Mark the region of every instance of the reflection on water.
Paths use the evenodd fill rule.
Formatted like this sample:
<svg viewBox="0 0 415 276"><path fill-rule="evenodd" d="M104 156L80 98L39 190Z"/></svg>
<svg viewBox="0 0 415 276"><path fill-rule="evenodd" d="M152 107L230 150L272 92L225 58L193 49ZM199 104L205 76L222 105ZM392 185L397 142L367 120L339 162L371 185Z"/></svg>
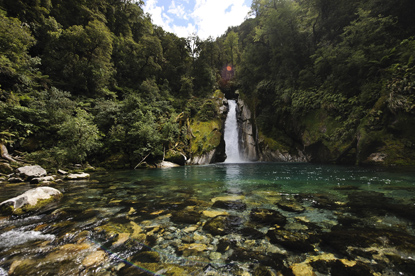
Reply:
<svg viewBox="0 0 415 276"><path fill-rule="evenodd" d="M57 208L51 212L24 217L0 218L0 275L6 270L12 275L136 275L142 273L161 275L298 275L299 271L307 275L411 275L415 269L415 172L395 172L372 168L276 163L241 163L175 168L169 169L114 172L93 175L90 180L57 183L52 186L64 192L64 197ZM26 185L8 184L0 187L0 201L13 197L33 187Z"/></svg>

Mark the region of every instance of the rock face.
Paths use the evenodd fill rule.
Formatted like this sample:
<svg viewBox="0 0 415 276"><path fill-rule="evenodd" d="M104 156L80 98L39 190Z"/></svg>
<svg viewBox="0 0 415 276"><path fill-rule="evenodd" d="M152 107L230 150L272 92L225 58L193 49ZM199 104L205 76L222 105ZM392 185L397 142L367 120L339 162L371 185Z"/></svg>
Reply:
<svg viewBox="0 0 415 276"><path fill-rule="evenodd" d="M0 213L5 215L9 215L13 214L17 215L21 215L25 213L33 211L37 211L50 204L57 201L62 197L62 193L58 190L50 187L39 187L27 191L21 195L18 196L0 203Z"/></svg>
<svg viewBox="0 0 415 276"><path fill-rule="evenodd" d="M16 172L19 176L24 178L25 180L29 180L36 177L41 177L46 176L47 172L47 171L40 166L38 165L34 165L32 166L26 166L18 168Z"/></svg>
<svg viewBox="0 0 415 276"><path fill-rule="evenodd" d="M257 132L251 121L253 119L251 112L243 101L242 99L238 99L238 105L237 112L239 132L239 145L242 159L250 161L255 161L259 159L257 148Z"/></svg>
<svg viewBox="0 0 415 276"><path fill-rule="evenodd" d="M308 157L299 150L295 154L282 149L272 149L269 144L259 133L255 123L255 119L248 107L242 99L238 99L238 108L237 112L239 132L239 143L242 159L250 161L264 161L268 162L270 161L293 162L308 162Z"/></svg>
<svg viewBox="0 0 415 276"><path fill-rule="evenodd" d="M218 149L215 149L201 155L195 156L187 161L187 164L192 165L204 165L212 163L214 163L218 154Z"/></svg>

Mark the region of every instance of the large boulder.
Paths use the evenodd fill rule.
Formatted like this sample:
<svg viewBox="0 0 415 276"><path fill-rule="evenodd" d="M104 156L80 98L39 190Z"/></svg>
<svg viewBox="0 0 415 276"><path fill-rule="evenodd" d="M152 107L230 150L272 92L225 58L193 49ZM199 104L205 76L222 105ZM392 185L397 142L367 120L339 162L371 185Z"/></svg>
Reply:
<svg viewBox="0 0 415 276"><path fill-rule="evenodd" d="M22 194L18 196L2 202L0 205L0 214L7 215L22 215L29 212L35 212L43 210L50 204L57 202L62 197L62 193L58 190L50 187L40 187L33 189L29 190Z"/></svg>
<svg viewBox="0 0 415 276"><path fill-rule="evenodd" d="M24 178L25 180L29 180L36 177L41 177L46 176L47 172L47 171L40 166L38 165L31 165L33 166L29 166L19 167L16 172L19 176Z"/></svg>

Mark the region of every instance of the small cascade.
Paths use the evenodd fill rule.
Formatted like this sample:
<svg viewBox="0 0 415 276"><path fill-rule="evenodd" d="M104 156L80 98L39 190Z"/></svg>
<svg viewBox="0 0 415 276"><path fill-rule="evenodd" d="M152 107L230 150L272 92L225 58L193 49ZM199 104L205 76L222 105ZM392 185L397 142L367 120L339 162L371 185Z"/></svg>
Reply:
<svg viewBox="0 0 415 276"><path fill-rule="evenodd" d="M225 152L227 157L224 163L240 163L244 161L240 158L239 146L239 139L237 119L236 113L236 109L237 105L235 100L228 100L229 107L229 111L225 123L224 135L225 145Z"/></svg>

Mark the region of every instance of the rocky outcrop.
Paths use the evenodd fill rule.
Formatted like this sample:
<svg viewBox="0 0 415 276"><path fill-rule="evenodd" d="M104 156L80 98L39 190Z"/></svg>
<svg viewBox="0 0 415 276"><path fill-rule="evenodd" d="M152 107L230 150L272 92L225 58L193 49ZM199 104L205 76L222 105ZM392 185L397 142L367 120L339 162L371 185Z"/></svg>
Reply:
<svg viewBox="0 0 415 276"><path fill-rule="evenodd" d="M57 201L62 197L62 193L58 190L50 187L39 187L34 189L29 190L22 194L18 196L2 202L0 205L0 213L4 215L22 215L29 212L35 212L43 209L48 206L48 205Z"/></svg>
<svg viewBox="0 0 415 276"><path fill-rule="evenodd" d="M29 166L19 167L16 172L17 175L25 179L25 180L29 180L36 177L42 177L47 175L47 171L45 169L38 165L32 165L34 166Z"/></svg>

